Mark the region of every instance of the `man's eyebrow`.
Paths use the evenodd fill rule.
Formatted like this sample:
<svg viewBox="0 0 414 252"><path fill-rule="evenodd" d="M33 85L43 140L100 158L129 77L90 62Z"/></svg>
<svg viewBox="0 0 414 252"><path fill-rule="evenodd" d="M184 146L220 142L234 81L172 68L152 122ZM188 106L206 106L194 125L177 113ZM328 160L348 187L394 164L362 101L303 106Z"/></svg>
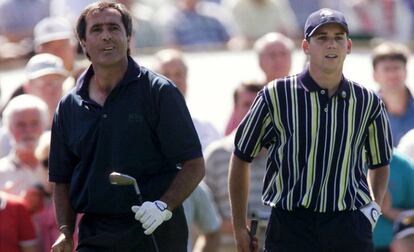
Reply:
<svg viewBox="0 0 414 252"><path fill-rule="evenodd" d="M104 25L113 26L121 26L117 23L111 22L107 23L104 23Z"/></svg>
<svg viewBox="0 0 414 252"><path fill-rule="evenodd" d="M107 25L108 26L120 26L118 23L110 22L106 23L96 23L91 26L91 28L103 26Z"/></svg>
<svg viewBox="0 0 414 252"><path fill-rule="evenodd" d="M320 32L316 32L315 35L326 35L329 33L325 31L318 31ZM344 31L339 32L335 33L335 35L346 35L346 32Z"/></svg>

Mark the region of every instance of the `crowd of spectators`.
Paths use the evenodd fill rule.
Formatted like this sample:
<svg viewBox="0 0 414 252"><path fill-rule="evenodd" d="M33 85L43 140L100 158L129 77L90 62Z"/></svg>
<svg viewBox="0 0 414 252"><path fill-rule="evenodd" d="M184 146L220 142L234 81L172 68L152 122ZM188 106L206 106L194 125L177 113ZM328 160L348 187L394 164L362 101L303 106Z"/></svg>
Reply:
<svg viewBox="0 0 414 252"><path fill-rule="evenodd" d="M317 0L302 1L292 0L169 0L162 1L133 0L118 0L129 8L133 16L135 25L134 36L132 46L143 52L153 52L163 47L179 47L186 50L197 50L209 48L215 48L242 49L251 47L254 41L265 34L271 32L279 32L294 39L302 39L301 33L306 17L312 12L322 7L334 8L344 12L347 17L352 37L356 39L369 39L379 37L406 43L411 41L414 4L408 0L353 0L349 1ZM46 26L33 29L41 20L47 17L58 17L66 20L73 24L81 10L93 0L74 1L62 0L47 0L25 1L1 0L0 5L0 13L2 17L0 24L0 63L21 58L26 58L38 49L40 41L33 38L40 32L47 32ZM56 26L65 21L61 20L56 22ZM65 66L69 67L65 61Z"/></svg>

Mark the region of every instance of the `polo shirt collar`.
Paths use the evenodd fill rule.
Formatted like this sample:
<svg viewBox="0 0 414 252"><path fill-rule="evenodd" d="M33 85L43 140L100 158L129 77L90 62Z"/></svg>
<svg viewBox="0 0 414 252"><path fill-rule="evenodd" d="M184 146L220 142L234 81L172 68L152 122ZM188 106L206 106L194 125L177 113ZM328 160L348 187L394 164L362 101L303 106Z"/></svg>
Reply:
<svg viewBox="0 0 414 252"><path fill-rule="evenodd" d="M133 57L128 56L128 65L127 70L120 82L119 81L118 85L125 85L137 80L141 75L141 71L140 66L131 58ZM83 97L88 97L88 88L90 80L94 74L94 70L91 64L86 71L79 77L76 83L76 92L77 94L82 96Z"/></svg>
<svg viewBox="0 0 414 252"><path fill-rule="evenodd" d="M306 92L319 92L326 89L321 88L315 81L311 76L308 68L298 75L298 84L302 86ZM350 92L349 81L342 75L338 90L336 92L333 96L337 95L343 98L349 98L350 94Z"/></svg>

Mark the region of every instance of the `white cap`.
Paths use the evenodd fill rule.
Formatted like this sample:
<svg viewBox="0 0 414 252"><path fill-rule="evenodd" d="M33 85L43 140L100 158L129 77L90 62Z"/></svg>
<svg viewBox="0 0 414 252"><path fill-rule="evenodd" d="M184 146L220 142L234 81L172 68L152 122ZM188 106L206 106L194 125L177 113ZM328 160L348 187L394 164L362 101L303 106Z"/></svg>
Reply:
<svg viewBox="0 0 414 252"><path fill-rule="evenodd" d="M56 40L69 39L74 39L74 32L73 28L71 24L67 19L60 17L46 17L36 24L34 31L34 40L35 46L39 46L41 44L52 41Z"/></svg>
<svg viewBox="0 0 414 252"><path fill-rule="evenodd" d="M394 236L399 239L402 239L406 237L414 235L414 210L407 210L400 213L397 219L394 223L393 229L394 233Z"/></svg>
<svg viewBox="0 0 414 252"><path fill-rule="evenodd" d="M32 79L38 78L45 75L54 74L59 74L67 77L68 73L64 67L63 62L60 58L54 55L46 53L41 53L43 54L38 54L34 56L30 59L26 65L25 69L26 75L29 80Z"/></svg>

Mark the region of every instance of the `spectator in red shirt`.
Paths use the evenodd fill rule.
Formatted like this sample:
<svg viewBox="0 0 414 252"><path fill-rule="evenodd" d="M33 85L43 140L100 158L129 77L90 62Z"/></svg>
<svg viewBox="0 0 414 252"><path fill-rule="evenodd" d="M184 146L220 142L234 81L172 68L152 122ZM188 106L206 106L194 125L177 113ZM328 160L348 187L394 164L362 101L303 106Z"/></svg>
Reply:
<svg viewBox="0 0 414 252"><path fill-rule="evenodd" d="M37 243L35 231L33 224L28 211L25 206L22 199L0 191L0 251L15 252L33 252L37 251Z"/></svg>

